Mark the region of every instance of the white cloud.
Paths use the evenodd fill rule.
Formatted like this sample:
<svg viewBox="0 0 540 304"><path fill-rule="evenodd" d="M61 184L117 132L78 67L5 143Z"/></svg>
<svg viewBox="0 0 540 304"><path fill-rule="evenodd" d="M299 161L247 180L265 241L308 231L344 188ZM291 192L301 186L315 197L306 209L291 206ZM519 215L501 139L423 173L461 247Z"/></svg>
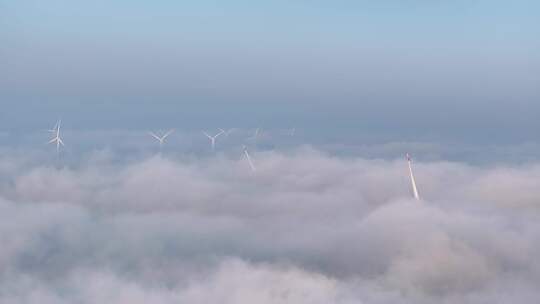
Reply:
<svg viewBox="0 0 540 304"><path fill-rule="evenodd" d="M423 202L411 201L406 165L402 159L394 161L331 157L317 151L304 149L295 153L258 152L256 156L258 170L254 175L242 160L223 157L179 161L156 156L137 163L115 163L107 158L96 161L89 160L76 167L59 168L15 162L2 177L0 209L0 302L13 303L216 303L482 303L520 298L521 303L536 303L540 296L535 284L540 278L540 264L536 258L540 253L540 225L537 199L540 193L534 186L540 182L539 165L480 167L448 162L417 163L415 168ZM4 157L0 163L9 163L10 157Z"/></svg>

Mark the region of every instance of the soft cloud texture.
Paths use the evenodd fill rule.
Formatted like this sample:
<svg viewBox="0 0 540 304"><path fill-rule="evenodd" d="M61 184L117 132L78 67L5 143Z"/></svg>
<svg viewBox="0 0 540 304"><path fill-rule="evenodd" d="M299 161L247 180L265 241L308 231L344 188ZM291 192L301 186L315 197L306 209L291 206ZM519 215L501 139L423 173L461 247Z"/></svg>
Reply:
<svg viewBox="0 0 540 304"><path fill-rule="evenodd" d="M307 147L290 152L253 152L258 170L253 174L244 160L223 155L201 159L179 159L157 156L126 163L109 162L108 157L91 158L74 167L29 164L7 154L2 157L0 216L0 302L7 303L388 303L537 303L540 297L537 287L540 277L540 207L540 165L495 165L482 167L450 162L415 163L415 168L423 202L411 201L405 161L334 157Z"/></svg>

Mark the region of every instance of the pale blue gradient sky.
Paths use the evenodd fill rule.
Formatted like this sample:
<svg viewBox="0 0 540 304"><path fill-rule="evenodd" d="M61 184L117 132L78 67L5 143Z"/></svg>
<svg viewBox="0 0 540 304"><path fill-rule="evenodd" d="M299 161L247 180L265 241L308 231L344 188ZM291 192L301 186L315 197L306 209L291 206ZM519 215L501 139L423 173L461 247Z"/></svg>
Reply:
<svg viewBox="0 0 540 304"><path fill-rule="evenodd" d="M537 141L540 107L540 4L536 1L391 1L274 1L263 4L252 1L67 1L0 1L0 95L2 128L7 130L39 128L60 116L74 128L85 129L96 127L125 128L175 127L196 128L209 126L268 127L292 126L326 129L331 133L343 130L391 139L413 140L417 139L482 141L487 142Z"/></svg>

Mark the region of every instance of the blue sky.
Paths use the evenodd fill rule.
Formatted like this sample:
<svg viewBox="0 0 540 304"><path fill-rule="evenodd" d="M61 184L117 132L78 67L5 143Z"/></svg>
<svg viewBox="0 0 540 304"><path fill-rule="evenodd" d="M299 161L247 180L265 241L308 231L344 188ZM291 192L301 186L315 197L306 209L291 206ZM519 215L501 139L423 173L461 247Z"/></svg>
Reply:
<svg viewBox="0 0 540 304"><path fill-rule="evenodd" d="M536 140L540 74L540 5L533 1L315 1L275 1L264 3L249 1L57 1L0 1L0 102L4 105L1 117L6 129L38 128L61 115L73 128L88 129L98 124L112 128L139 128L177 126L191 129L211 125L257 126L275 127L295 125L306 128L326 128L332 132L345 131L378 134L383 138L411 140L417 138L499 142Z"/></svg>

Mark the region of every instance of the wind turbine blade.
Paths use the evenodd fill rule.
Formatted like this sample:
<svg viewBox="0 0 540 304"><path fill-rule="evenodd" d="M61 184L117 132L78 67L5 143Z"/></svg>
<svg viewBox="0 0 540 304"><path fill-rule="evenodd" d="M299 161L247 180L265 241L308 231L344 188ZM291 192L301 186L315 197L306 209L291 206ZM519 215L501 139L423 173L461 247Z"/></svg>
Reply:
<svg viewBox="0 0 540 304"><path fill-rule="evenodd" d="M210 139L212 139L212 136L211 136L205 132L203 131L202 133L207 137Z"/></svg>
<svg viewBox="0 0 540 304"><path fill-rule="evenodd" d="M54 138L52 139L47 143L50 144L55 143L57 139L58 138Z"/></svg>
<svg viewBox="0 0 540 304"><path fill-rule="evenodd" d="M259 129L257 128L252 136L248 137L247 140L256 140L258 136L258 131Z"/></svg>
<svg viewBox="0 0 540 304"><path fill-rule="evenodd" d="M58 142L63 146L65 146L63 141L59 138L58 137Z"/></svg>
<svg viewBox="0 0 540 304"><path fill-rule="evenodd" d="M251 169L254 173L256 170L256 169L247 150L247 148L244 148L244 153Z"/></svg>
<svg viewBox="0 0 540 304"><path fill-rule="evenodd" d="M408 164L411 183L413 191L414 198L417 200L421 200L420 199L416 183L413 172L412 167L412 161L410 156L407 152L407 160Z"/></svg>
<svg viewBox="0 0 540 304"><path fill-rule="evenodd" d="M249 165L251 170L253 171L251 172L255 172L256 170L255 166L254 165L248 152L246 150L245 152L248 162Z"/></svg>
<svg viewBox="0 0 540 304"><path fill-rule="evenodd" d="M225 130L220 128L219 129L221 132L222 133L227 137L229 136L232 130L232 129Z"/></svg>
<svg viewBox="0 0 540 304"><path fill-rule="evenodd" d="M165 135L163 135L162 139L164 140L166 138L174 132L174 129L169 130Z"/></svg>
<svg viewBox="0 0 540 304"><path fill-rule="evenodd" d="M52 129L48 130L48 131L52 133L56 133L57 131L58 126L58 122L56 122Z"/></svg>
<svg viewBox="0 0 540 304"><path fill-rule="evenodd" d="M152 132L148 132L148 134L154 138L159 141L162 139L156 135L156 134Z"/></svg>

